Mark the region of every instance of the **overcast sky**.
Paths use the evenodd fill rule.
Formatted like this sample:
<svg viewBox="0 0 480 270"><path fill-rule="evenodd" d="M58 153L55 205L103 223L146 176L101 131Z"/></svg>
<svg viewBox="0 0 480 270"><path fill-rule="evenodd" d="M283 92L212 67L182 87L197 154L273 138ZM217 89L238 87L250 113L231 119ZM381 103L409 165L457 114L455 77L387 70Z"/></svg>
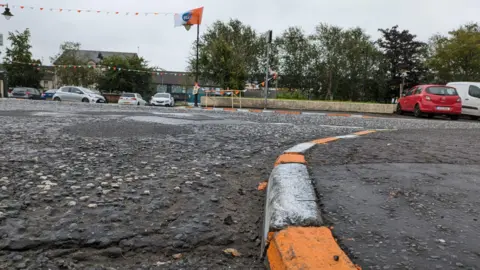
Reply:
<svg viewBox="0 0 480 270"><path fill-rule="evenodd" d="M478 20L480 12L480 0L405 0L401 1L385 0L244 0L113 0L98 1L88 0L0 0L0 2L18 6L36 6L36 10L11 8L14 17L8 21L0 17L0 33L4 34L4 45L8 45L6 38L8 32L30 28L32 35L33 56L49 64L49 57L58 53L59 45L64 41L74 41L82 43L82 49L133 52L138 52L152 64L173 71L184 71L191 44L197 36L193 28L188 32L183 28L173 28L173 15L148 15L132 16L89 13L67 12L66 9L87 9L126 12L175 12L179 13L201 6L205 6L203 23L200 29L204 29L217 20L227 21L231 18L237 18L260 32L272 29L276 35L289 26L300 26L308 33L312 32L315 25L321 22L346 27L359 26L374 38L378 38L377 28L387 28L397 24L402 28L408 29L425 42L433 33L445 33L461 24ZM48 10L51 8L64 8L62 12Z"/></svg>

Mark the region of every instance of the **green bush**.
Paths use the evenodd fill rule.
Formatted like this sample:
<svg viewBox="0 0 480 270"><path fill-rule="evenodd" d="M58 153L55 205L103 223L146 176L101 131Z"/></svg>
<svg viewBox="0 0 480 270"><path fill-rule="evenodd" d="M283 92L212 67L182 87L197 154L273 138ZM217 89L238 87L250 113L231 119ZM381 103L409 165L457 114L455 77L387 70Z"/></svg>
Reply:
<svg viewBox="0 0 480 270"><path fill-rule="evenodd" d="M277 99L284 99L301 100L307 100L308 98L308 96L298 91L293 91L295 92L278 92L277 95Z"/></svg>

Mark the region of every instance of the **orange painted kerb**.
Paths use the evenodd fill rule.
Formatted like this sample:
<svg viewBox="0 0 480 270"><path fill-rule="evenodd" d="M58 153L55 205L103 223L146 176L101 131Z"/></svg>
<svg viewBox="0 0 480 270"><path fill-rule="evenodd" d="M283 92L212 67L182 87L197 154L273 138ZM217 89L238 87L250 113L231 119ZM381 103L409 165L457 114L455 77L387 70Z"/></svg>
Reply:
<svg viewBox="0 0 480 270"><path fill-rule="evenodd" d="M205 110L213 110L213 108L211 107L205 107Z"/></svg>
<svg viewBox="0 0 480 270"><path fill-rule="evenodd" d="M377 132L374 130L364 130L366 131L362 131L353 133L355 135L365 135Z"/></svg>
<svg viewBox="0 0 480 270"><path fill-rule="evenodd" d="M249 112L253 112L258 113L264 112L262 110L254 109L250 109Z"/></svg>
<svg viewBox="0 0 480 270"><path fill-rule="evenodd" d="M285 153L287 154L283 154L278 157L274 165L275 166L277 166L281 164L294 163L306 164L306 161L304 155L296 153Z"/></svg>
<svg viewBox="0 0 480 270"><path fill-rule="evenodd" d="M274 234L271 240L267 252L268 263L271 270L359 270L361 268L353 264L346 254L340 248L334 239L329 228L325 227L290 227Z"/></svg>
<svg viewBox="0 0 480 270"><path fill-rule="evenodd" d="M298 111L288 111L276 110L275 113L282 114L288 114L295 115L299 115L302 113Z"/></svg>
<svg viewBox="0 0 480 270"><path fill-rule="evenodd" d="M225 108L222 110L227 111L237 111L237 109L233 108Z"/></svg>
<svg viewBox="0 0 480 270"><path fill-rule="evenodd" d="M333 137L326 137L328 138L324 138L312 141L312 143L319 144L324 144L334 141L339 140L339 138Z"/></svg>
<svg viewBox="0 0 480 270"><path fill-rule="evenodd" d="M335 113L330 113L332 114L327 114L327 116L331 116L344 117L349 117L353 115L349 114Z"/></svg>

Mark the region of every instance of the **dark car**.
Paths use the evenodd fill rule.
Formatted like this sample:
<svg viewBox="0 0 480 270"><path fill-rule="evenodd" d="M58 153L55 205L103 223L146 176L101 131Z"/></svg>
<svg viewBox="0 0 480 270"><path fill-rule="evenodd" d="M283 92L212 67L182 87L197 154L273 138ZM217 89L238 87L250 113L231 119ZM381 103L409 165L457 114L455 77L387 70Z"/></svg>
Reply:
<svg viewBox="0 0 480 270"><path fill-rule="evenodd" d="M33 88L21 87L17 87L13 89L12 94L12 98L25 99L41 99L41 92L37 89Z"/></svg>
<svg viewBox="0 0 480 270"><path fill-rule="evenodd" d="M44 100L52 100L54 94L56 93L57 89L53 89L49 90L45 92L41 95L41 98Z"/></svg>

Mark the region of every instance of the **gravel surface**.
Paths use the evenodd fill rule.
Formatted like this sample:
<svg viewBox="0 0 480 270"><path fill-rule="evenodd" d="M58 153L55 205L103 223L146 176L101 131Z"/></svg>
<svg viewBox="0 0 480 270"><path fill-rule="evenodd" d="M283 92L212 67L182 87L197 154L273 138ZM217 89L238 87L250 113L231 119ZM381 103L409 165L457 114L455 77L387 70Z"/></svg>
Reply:
<svg viewBox="0 0 480 270"><path fill-rule="evenodd" d="M275 158L284 150L298 143L318 138L351 133L360 129L348 127L321 127L316 120L310 123L299 116L272 116L220 113L152 108L123 107L104 105L64 104L10 100L0 102L0 170L0 269L241 269L264 269L264 263L258 259L265 193L256 190L258 184L269 177ZM226 248L233 248L241 254L236 257L223 253Z"/></svg>
<svg viewBox="0 0 480 270"><path fill-rule="evenodd" d="M477 241L480 237L480 180L480 163L478 137L480 129L435 129L403 130L377 133L350 140L343 140L315 148L307 159L321 200L325 219L334 227L334 232L342 246L363 269L480 269L480 246Z"/></svg>

